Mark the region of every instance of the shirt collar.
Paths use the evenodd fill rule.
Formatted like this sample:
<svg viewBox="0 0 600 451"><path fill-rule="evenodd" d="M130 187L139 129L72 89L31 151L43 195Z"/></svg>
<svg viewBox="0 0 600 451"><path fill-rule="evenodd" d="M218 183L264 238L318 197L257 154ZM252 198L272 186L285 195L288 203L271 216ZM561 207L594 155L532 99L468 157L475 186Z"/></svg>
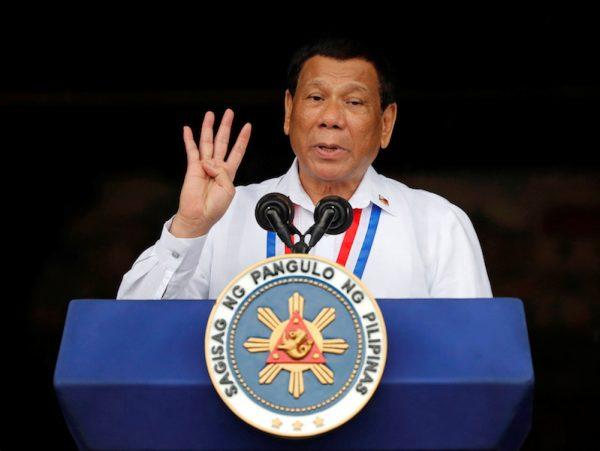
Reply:
<svg viewBox="0 0 600 451"><path fill-rule="evenodd" d="M382 176L378 174L372 166L369 166L358 187L350 199L349 202L353 208L364 208L368 207L370 203L374 203L391 214L395 214L391 199L387 189L387 184ZM311 212L314 212L314 206L311 199L304 189L300 181L298 169L298 162L296 157L287 173L282 176L276 186L276 191L286 195L296 204Z"/></svg>

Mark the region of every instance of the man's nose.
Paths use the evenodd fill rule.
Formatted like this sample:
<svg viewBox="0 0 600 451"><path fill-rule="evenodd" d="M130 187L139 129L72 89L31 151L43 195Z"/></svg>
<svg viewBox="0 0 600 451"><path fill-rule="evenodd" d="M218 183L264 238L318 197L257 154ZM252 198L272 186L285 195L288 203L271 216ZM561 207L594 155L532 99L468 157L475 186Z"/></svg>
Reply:
<svg viewBox="0 0 600 451"><path fill-rule="evenodd" d="M320 128L336 128L340 129L344 128L345 124L344 112L342 107L335 101L327 101L324 105L321 115L320 122Z"/></svg>

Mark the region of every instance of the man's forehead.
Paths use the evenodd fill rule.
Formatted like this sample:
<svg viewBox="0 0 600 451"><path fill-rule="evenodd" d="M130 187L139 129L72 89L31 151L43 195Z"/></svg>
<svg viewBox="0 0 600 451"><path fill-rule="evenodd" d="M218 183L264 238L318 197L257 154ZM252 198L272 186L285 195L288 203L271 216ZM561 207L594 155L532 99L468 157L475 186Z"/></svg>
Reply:
<svg viewBox="0 0 600 451"><path fill-rule="evenodd" d="M300 73L298 84L307 86L312 85L317 86L338 85L342 84L346 87L367 90L377 89L378 85L378 79L376 70L372 63L365 60L356 58L345 60L337 60L333 58L325 57L319 55L310 58L304 64Z"/></svg>

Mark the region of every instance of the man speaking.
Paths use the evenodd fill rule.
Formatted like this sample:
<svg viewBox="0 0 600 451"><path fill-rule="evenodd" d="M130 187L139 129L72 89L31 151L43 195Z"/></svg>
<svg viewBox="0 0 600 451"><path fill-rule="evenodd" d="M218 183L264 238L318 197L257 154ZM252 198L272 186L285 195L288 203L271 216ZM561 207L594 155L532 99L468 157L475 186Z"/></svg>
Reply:
<svg viewBox="0 0 600 451"><path fill-rule="evenodd" d="M376 298L447 298L492 297L491 290L480 246L471 222L462 210L438 195L414 189L377 173L371 165L381 150L390 143L397 112L389 66L379 54L352 40L328 39L303 47L293 57L289 67L283 127L296 157L285 175L256 184L234 187L233 182L250 138L251 124L244 125L228 154L233 111L226 110L214 136L215 115L210 111L205 114L198 144L188 126L183 129L187 166L177 213L165 223L160 239L142 254L123 278L117 297L121 299L178 298L215 299L233 277L258 260L290 252L276 235L261 228L254 219L254 209L258 200L267 193L278 192L287 195L295 206L294 225L303 232L312 225L315 204L324 196L337 195L348 200L354 211L352 224L345 234L324 236L309 253L335 261L362 278Z"/></svg>

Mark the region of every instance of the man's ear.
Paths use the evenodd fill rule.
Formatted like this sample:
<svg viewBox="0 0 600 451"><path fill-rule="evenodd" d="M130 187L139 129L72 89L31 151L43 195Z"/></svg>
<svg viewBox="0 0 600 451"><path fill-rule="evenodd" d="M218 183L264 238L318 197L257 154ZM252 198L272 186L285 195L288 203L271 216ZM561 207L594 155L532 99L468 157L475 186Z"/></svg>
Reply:
<svg viewBox="0 0 600 451"><path fill-rule="evenodd" d="M381 147L383 150L388 146L391 139L392 134L397 114L397 104L394 102L386 107L385 111L383 112L382 121Z"/></svg>
<svg viewBox="0 0 600 451"><path fill-rule="evenodd" d="M284 103L285 108L284 127L283 127L285 135L289 135L289 132L291 116L293 100L293 98L289 90L285 90L285 99Z"/></svg>

